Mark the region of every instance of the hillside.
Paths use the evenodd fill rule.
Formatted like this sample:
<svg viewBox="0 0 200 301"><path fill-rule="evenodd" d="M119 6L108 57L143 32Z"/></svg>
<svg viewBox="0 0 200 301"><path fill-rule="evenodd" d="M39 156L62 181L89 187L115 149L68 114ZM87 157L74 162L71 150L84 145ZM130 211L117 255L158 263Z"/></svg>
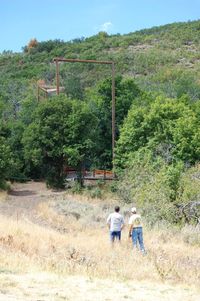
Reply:
<svg viewBox="0 0 200 301"><path fill-rule="evenodd" d="M7 189L6 180L44 179L48 187L67 188L66 179L67 167L75 169L78 182L77 191L83 188L83 171L98 169L114 170L120 181L110 188L126 202L132 202L133 198L147 212L153 203L154 213L152 218L156 220L164 219L171 223L199 223L199 191L198 180L200 153L200 55L200 21L183 23L176 23L127 34L110 36L104 32L88 38L82 38L67 42L58 40L39 42L34 38L24 47L22 53L3 52L0 56L0 188ZM46 94L40 83L55 87L56 81L54 57L60 57L103 60L111 60L115 62L116 69L115 84L115 115L112 100L111 87L112 83L110 66L78 63L59 63L60 85L64 92L59 95ZM95 193L101 195L101 187L97 187ZM193 178L198 179L194 183Z"/></svg>
<svg viewBox="0 0 200 301"><path fill-rule="evenodd" d="M0 231L0 300L4 301L33 300L51 301L72 300L83 300L87 301L97 299L101 301L112 300L114 295L116 300L149 301L171 300L184 301L197 301L199 297L199 287L200 259L199 246L190 241L190 229L186 227L179 231L175 228L155 227L150 229L146 224L144 228L144 236L147 255L143 256L136 251L132 251L132 244L127 238L128 227L125 228L122 234L122 244L111 248L109 240L108 230L105 224L106 218L117 202L116 200L91 198L85 195L69 194L65 191L48 190L42 182L28 182L23 184L13 184L12 189L8 195L0 195L0 210L1 214ZM130 206L121 203L121 209L127 224Z"/></svg>
<svg viewBox="0 0 200 301"><path fill-rule="evenodd" d="M49 84L55 84L55 67L52 62L54 57L106 60L111 60L115 61L117 74L133 78L142 90L155 92L162 91L169 97L176 97L186 93L190 95L193 100L199 98L200 92L199 76L200 72L200 21L192 21L194 22L176 23L135 32L124 35L109 35L103 32L88 38L78 38L68 42L60 41L62 40L48 41L31 43L23 48L23 53L15 53L5 52L0 55L0 97L6 97L7 102L19 108L20 98L25 97L32 87L37 94L35 85L39 79L43 79ZM82 91L85 87L92 87L98 80L110 75L110 67L79 64L66 64L61 66L61 85L65 86L69 94L73 87Z"/></svg>

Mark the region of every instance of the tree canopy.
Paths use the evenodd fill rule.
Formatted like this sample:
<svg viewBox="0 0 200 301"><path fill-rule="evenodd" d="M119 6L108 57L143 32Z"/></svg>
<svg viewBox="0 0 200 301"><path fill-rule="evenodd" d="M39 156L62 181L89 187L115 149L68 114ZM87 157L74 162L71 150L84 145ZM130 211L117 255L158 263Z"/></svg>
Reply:
<svg viewBox="0 0 200 301"><path fill-rule="evenodd" d="M95 131L97 123L96 118L90 110L86 103L74 100L70 100L63 96L51 99L50 101L41 103L36 110L34 121L24 130L23 140L26 164L30 165L30 173L31 171L31 166L37 167L42 166L45 170L40 170L41 174L48 179L50 185L63 186L63 169L64 165L68 165L76 167L81 166L86 162L84 161L92 156L92 150L94 147L94 143Z"/></svg>

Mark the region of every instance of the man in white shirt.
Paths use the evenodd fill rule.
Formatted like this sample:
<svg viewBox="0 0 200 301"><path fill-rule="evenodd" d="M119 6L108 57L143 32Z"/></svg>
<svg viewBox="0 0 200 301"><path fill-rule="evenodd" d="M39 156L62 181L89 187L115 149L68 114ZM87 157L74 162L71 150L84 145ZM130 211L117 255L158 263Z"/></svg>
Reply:
<svg viewBox="0 0 200 301"><path fill-rule="evenodd" d="M145 253L145 250L143 240L143 233L142 226L141 217L138 213L137 215L136 209L134 206L131 210L132 215L131 216L129 220L129 226L130 224L129 233L129 237L132 237L133 246L136 247L137 247L137 243L139 243L140 249L143 252L141 253Z"/></svg>
<svg viewBox="0 0 200 301"><path fill-rule="evenodd" d="M123 229L124 225L124 219L122 215L120 213L119 215L120 207L118 206L115 207L115 212L112 213L108 216L107 221L108 226L110 230L110 237L112 244L117 238L120 242L121 238L121 230Z"/></svg>

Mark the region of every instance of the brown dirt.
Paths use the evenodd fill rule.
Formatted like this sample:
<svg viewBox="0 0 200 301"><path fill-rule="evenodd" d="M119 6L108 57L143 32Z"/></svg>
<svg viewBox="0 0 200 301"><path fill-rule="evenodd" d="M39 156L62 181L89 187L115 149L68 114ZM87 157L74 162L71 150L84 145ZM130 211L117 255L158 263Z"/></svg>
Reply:
<svg viewBox="0 0 200 301"><path fill-rule="evenodd" d="M60 197L64 192L62 191L54 191L46 187L45 183L41 182L35 182L31 181L26 183L13 183L11 189L7 195L2 196L0 204L0 213L3 215L10 216L18 218L23 215L31 219L33 219L36 213L36 209L40 203L48 202L52 198L58 196Z"/></svg>

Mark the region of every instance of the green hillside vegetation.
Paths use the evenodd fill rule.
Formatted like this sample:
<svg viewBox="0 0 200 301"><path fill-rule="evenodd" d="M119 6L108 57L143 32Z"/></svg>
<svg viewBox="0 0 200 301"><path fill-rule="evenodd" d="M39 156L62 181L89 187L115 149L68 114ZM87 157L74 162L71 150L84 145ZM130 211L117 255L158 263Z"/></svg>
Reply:
<svg viewBox="0 0 200 301"><path fill-rule="evenodd" d="M68 42L59 40L39 42L34 38L24 47L22 53L3 52L0 57L0 186L6 189L6 180L28 179L45 179L49 187L65 187L64 165L74 166L80 171L83 167L90 169L96 168L111 169L114 164L119 181L111 185L111 189L126 202L133 202L142 208L151 222L164 219L171 223L200 223L199 217L200 191L199 185L200 127L200 21L182 23L175 23L122 35L109 35L103 31L89 38L78 38ZM65 88L65 92L58 96L37 99L37 83L42 80L49 85L55 85L55 65L52 60L56 57L103 60L114 60L116 67L116 148L115 162L112 161L111 124L111 70L109 66L77 63L60 63L60 85Z"/></svg>

